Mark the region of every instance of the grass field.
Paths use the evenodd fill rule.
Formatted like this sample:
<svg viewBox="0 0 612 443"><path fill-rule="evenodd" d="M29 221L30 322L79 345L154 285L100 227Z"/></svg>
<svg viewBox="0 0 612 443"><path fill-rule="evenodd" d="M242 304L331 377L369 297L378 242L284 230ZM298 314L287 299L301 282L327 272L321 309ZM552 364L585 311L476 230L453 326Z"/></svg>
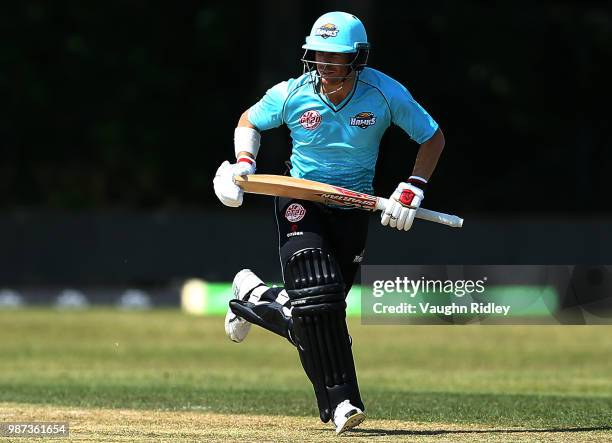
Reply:
<svg viewBox="0 0 612 443"><path fill-rule="evenodd" d="M255 328L243 344L234 344L225 338L222 318L194 318L173 310L129 312L102 309L63 312L33 309L0 312L2 331L0 354L0 421L44 421L64 419L70 422L72 440L134 441L155 439L172 440L326 440L334 438L330 425L319 422L312 389L302 370L295 350L280 338ZM355 321L350 324L362 394L369 418L359 429L340 438L371 440L534 440L612 441L612 327L596 326L364 326Z"/></svg>

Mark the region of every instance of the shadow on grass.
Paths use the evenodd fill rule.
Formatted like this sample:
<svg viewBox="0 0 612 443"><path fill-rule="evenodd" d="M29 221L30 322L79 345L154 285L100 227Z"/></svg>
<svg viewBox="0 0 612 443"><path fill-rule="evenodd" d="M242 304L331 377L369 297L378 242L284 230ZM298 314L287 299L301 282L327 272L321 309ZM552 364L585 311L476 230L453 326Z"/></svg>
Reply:
<svg viewBox="0 0 612 443"><path fill-rule="evenodd" d="M214 412L228 414L310 416L317 420L318 413L312 390L258 388L255 384L251 389L233 389L228 386L203 386L196 383L163 383L90 380L38 380L0 382L0 401L21 403L66 405L89 408L119 408L180 411L191 410ZM393 419L414 422L445 423L462 423L521 428L517 430L481 431L483 432L584 432L590 430L609 430L612 413L612 397L574 396L523 394L427 392L376 390L368 389L363 392L367 415L374 419ZM448 431L442 430L437 433L474 432L478 431ZM429 431L422 431L423 435L436 435Z"/></svg>
<svg viewBox="0 0 612 443"><path fill-rule="evenodd" d="M431 430L388 430L360 428L349 431L351 436L361 436L369 438L378 436L382 437L387 436L428 436L449 435L472 434L484 434L497 433L501 434L542 433L588 432L599 431L612 431L612 426L602 426L600 427L579 427L559 428L515 429L493 429L471 430L447 430L443 429Z"/></svg>

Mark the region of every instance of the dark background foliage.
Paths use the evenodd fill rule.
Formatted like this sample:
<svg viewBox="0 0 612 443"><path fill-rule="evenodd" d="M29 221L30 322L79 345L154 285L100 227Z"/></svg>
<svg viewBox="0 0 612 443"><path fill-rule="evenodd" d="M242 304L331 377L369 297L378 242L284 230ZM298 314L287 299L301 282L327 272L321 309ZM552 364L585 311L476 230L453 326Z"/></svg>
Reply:
<svg viewBox="0 0 612 443"><path fill-rule="evenodd" d="M449 211L478 212L566 212L569 205L582 213L611 211L608 173L612 166L608 107L612 57L612 13L607 2L514 2L448 1L388 3L369 1L341 2L169 2L136 0L97 2L23 0L0 5L0 207L5 210L36 207L46 209L181 209L217 207L211 181L218 164L233 156L233 130L240 114L276 82L301 74L301 45L315 18L330 10L346 10L362 18L373 46L370 64L401 81L436 119L446 133L447 147L428 193L429 205ZM383 140L375 184L378 194L389 194L399 180L409 175L417 148L399 128L391 128ZM283 129L265 133L259 160L259 172L280 173L289 152L288 133Z"/></svg>

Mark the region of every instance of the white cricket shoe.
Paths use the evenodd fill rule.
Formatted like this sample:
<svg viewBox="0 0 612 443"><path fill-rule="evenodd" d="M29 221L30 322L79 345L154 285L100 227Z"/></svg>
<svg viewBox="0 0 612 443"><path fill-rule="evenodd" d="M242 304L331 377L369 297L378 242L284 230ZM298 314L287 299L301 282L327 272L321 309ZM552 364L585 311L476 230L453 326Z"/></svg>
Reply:
<svg viewBox="0 0 612 443"><path fill-rule="evenodd" d="M232 287L235 299L239 299L245 301L249 301L254 303L258 301L262 293L266 291L268 288L261 279L259 279L250 269L244 269L237 273L233 281ZM249 332L251 327L251 323L233 313L229 307L225 317L225 331L228 337L233 341L238 343L243 341Z"/></svg>
<svg viewBox="0 0 612 443"><path fill-rule="evenodd" d="M336 434L340 434L357 426L365 420L365 415L363 411L357 407L352 405L349 400L345 400L338 405L335 410L334 413L333 421L336 427Z"/></svg>

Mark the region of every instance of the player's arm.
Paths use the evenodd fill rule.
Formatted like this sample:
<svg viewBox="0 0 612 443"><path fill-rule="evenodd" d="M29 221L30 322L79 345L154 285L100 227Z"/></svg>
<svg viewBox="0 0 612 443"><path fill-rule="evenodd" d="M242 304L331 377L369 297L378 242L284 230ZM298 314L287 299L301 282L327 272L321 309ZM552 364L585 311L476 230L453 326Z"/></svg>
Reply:
<svg viewBox="0 0 612 443"><path fill-rule="evenodd" d="M392 121L403 129L414 140L420 144L412 174L406 181L399 184L389 199L389 203L381 216L381 224L400 230L409 230L413 223L417 210L423 199L427 184L435 169L445 144L444 136L438 125L425 110L418 104L404 87L397 83L393 83L391 88L390 105Z"/></svg>
<svg viewBox="0 0 612 443"><path fill-rule="evenodd" d="M242 204L243 196L243 191L234 182L234 177L239 176L254 174L256 170L256 158L260 145L261 134L250 121L248 117L250 111L243 112L235 129L234 134L234 151L236 159L235 163L224 161L218 169L213 181L215 193L221 202L225 205L231 207L237 207Z"/></svg>
<svg viewBox="0 0 612 443"><path fill-rule="evenodd" d="M420 145L412 174L413 177L420 177L428 181L429 181L435 169L445 145L445 139L442 131L439 127L432 137Z"/></svg>
<svg viewBox="0 0 612 443"><path fill-rule="evenodd" d="M283 106L287 93L287 82L282 82L267 91L261 100L242 114L234 131L234 152L236 159L236 163L223 162L218 169L213 181L215 193L221 202L226 206L235 207L242 205L243 190L234 183L234 177L256 173L256 158L259 150L261 137L260 131L280 126L283 122L282 113Z"/></svg>
<svg viewBox="0 0 612 443"><path fill-rule="evenodd" d="M236 128L247 128L259 132L255 126L250 122L248 116L249 110L245 110L241 115ZM256 157L249 151L239 151L236 155L237 158L240 158L240 156L246 156L253 159Z"/></svg>

